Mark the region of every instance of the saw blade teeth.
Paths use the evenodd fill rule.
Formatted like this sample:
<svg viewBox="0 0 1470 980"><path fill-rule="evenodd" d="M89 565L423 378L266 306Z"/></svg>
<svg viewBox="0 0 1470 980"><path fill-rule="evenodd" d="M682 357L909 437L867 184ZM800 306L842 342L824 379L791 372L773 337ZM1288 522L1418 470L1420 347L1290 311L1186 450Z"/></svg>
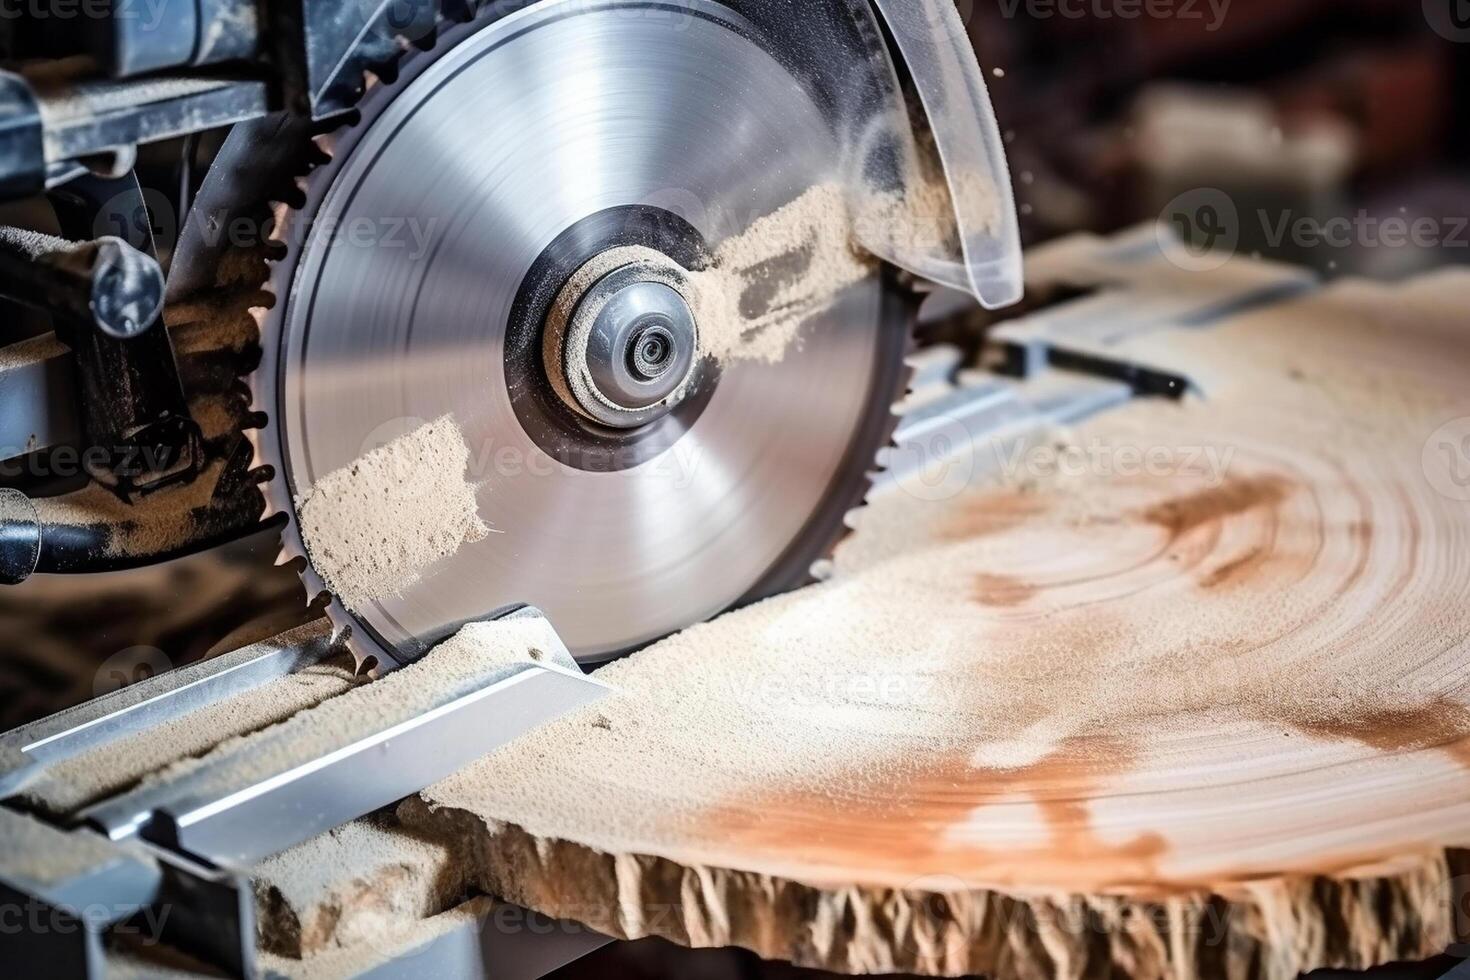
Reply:
<svg viewBox="0 0 1470 980"><path fill-rule="evenodd" d="M289 203L282 201L271 201L270 206L272 215L270 232L267 238L268 242L278 244L286 244L286 229L289 224L289 216L294 210ZM269 259L272 265L278 264L279 259ZM267 288L272 284L267 279Z"/></svg>
<svg viewBox="0 0 1470 980"><path fill-rule="evenodd" d="M284 540L274 563L278 566L283 566L299 560L304 560L305 556L300 547L290 541ZM311 585L303 579L303 583L310 589Z"/></svg>
<svg viewBox="0 0 1470 980"><path fill-rule="evenodd" d="M295 176L290 189L281 187L282 200L271 202L269 273L262 290L269 303L252 310L260 331L261 365L248 379L252 412L266 416L265 427L248 433L254 450L253 466L271 466L271 477L261 490L273 515L283 515L281 558L287 563L300 562L299 573L309 601L315 607L327 586L311 565L296 516L289 474L284 464L287 448L276 418L279 397L276 366L281 363L286 317L296 267L306 245L307 230L354 146L354 136L373 115L373 105L345 114L346 123L327 132L310 136L305 172ZM358 665L388 672L401 665L396 654L387 652L382 641L366 628L354 627L357 618L334 597L325 604L325 613L332 623L335 637L346 643ZM829 527L824 551L812 565L813 575L824 578L840 572L832 557L851 531L854 520L846 517L843 530ZM393 80L386 82L370 71L363 74L362 97L390 101L413 76L412 71L392 72ZM891 411L878 443L891 447L899 416ZM905 366L898 379L899 395L906 391L913 368ZM409 49L400 64L431 56ZM861 489L861 502L866 502L873 481L869 478ZM904 355L916 349L910 330ZM482 5L468 5L479 11L492 9ZM857 495L857 488L849 484L845 491ZM311 158L316 152L325 158L319 162Z"/></svg>
<svg viewBox="0 0 1470 980"><path fill-rule="evenodd" d="M354 627L354 622L338 599L333 598L328 602L325 611L333 627L332 644L345 646L354 658L354 672L375 680L401 666L399 662L374 645L363 641L360 634Z"/></svg>
<svg viewBox="0 0 1470 980"><path fill-rule="evenodd" d="M281 463L283 451L276 424L277 376L270 367L279 363L283 318L294 270L305 238L295 229L329 189L343 141L362 124L362 114L355 109L347 114L343 123L309 137L304 173L293 174L288 189L267 203L271 217L263 284L259 288L265 302L249 309L258 329L261 352L260 366L245 379L252 416L263 419L263 424L244 432L252 447L251 469L269 468L269 478L260 486L268 517L284 516L278 564L298 566L308 605L317 606L327 596L323 611L333 624L334 638L348 645L359 668L370 668L376 673L391 671L402 665L359 631L353 631L354 617L330 594L323 579L311 565L297 521L289 481ZM384 73L393 75L393 83L383 83L374 72L363 72L360 98L370 93L389 99L393 87L403 81L399 69L406 59L418 56L411 46L398 50L398 63Z"/></svg>
<svg viewBox="0 0 1470 980"><path fill-rule="evenodd" d="M305 552L305 549L299 546L293 546L293 553L307 563L302 570L301 577L308 591L314 599L324 594L330 594L326 583L310 564Z"/></svg>
<svg viewBox="0 0 1470 980"><path fill-rule="evenodd" d="M898 381L884 421L885 429L874 452L873 466L867 471L861 495L856 504L843 515L842 524L844 530L832 543L825 554L810 566L810 574L815 581L824 582L838 577L840 570L836 558L842 546L858 528L878 480L888 468L886 460L896 448L896 435L901 418L900 412L902 404L911 392L918 372L915 360L921 354L915 333L917 318L916 314L909 323Z"/></svg>

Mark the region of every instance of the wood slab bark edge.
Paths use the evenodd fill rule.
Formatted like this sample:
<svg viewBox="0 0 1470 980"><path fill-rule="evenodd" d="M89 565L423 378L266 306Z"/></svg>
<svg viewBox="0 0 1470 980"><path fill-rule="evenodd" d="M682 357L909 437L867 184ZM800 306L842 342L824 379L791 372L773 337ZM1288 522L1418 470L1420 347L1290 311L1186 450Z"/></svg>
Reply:
<svg viewBox="0 0 1470 980"><path fill-rule="evenodd" d="M411 798L398 811L402 819L456 839L477 886L506 900L624 941L658 937L691 948L739 946L770 960L847 974L909 973L936 976L986 975L1040 980L1057 976L1127 975L1135 980L1236 977L1288 980L1320 968L1361 970L1392 962L1419 960L1441 954L1465 934L1470 889L1470 850L1442 850L1330 875L1286 875L1233 885L1228 892L1200 890L1155 897L1096 894L1020 894L978 889L947 890L940 876L927 888L818 887L771 875L681 863L647 855L609 854L562 840L539 838L509 824L493 824L473 814Z"/></svg>

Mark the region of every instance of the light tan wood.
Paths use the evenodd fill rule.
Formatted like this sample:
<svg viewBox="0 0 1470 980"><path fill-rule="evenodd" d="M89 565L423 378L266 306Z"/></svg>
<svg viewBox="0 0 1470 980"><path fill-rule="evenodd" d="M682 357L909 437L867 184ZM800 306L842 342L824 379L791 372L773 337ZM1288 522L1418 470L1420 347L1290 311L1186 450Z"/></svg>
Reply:
<svg viewBox="0 0 1470 980"><path fill-rule="evenodd" d="M1130 341L1129 356L1201 375L1208 398L1136 403L1069 432L977 449L974 486L943 501L894 491L865 510L828 583L693 628L603 672L619 696L516 742L404 805L408 823L456 842L478 887L623 937L657 935L692 945L739 944L768 957L853 973L898 971L1030 978L1124 973L1139 977L1290 976L1319 966L1358 967L1441 952L1467 925L1456 915L1470 843L1470 508L1459 441L1470 406L1470 276L1458 273L1399 287L1347 284L1207 330L1158 333Z"/></svg>

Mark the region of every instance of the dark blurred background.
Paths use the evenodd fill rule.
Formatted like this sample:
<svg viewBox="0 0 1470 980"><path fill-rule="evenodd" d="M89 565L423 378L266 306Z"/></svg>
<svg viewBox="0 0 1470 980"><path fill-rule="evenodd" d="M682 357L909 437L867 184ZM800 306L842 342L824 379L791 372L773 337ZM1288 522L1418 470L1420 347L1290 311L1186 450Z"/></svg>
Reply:
<svg viewBox="0 0 1470 980"><path fill-rule="evenodd" d="M1457 226L1470 214L1467 135L1457 123L1465 117L1470 47L1470 5L1458 0L990 0L957 0L988 79L1005 136L1027 245L1077 230L1104 232L1157 217L1168 201L1201 186L1225 190L1240 211L1240 250L1308 264L1330 275L1404 276L1436 264L1470 261L1470 233ZM1342 247L1274 238L1282 220L1349 218L1369 229ZM1428 247L1383 245L1371 222L1393 217L1434 219L1443 244Z"/></svg>

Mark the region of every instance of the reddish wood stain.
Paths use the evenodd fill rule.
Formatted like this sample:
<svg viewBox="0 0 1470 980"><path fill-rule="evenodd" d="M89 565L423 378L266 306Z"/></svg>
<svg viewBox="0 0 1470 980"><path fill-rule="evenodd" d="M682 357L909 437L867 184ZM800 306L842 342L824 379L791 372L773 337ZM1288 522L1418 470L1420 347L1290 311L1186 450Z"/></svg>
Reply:
<svg viewBox="0 0 1470 980"><path fill-rule="evenodd" d="M1288 494L1289 486L1283 479L1274 476L1230 479L1220 486L1167 501L1149 508L1142 514L1146 521L1166 529L1172 539L1180 538L1195 530L1257 509L1278 507Z"/></svg>
<svg viewBox="0 0 1470 980"><path fill-rule="evenodd" d="M1036 595L1038 588L1013 577L983 573L976 576L973 593L975 601L983 605L999 607L1014 607L1023 604Z"/></svg>
<svg viewBox="0 0 1470 980"><path fill-rule="evenodd" d="M1385 707L1365 712L1346 713L1342 716L1322 719L1288 719L1289 724L1308 734L1325 738L1358 742L1383 752L1399 752L1436 749L1445 751L1455 761L1470 769L1470 708L1446 698L1438 698L1418 707Z"/></svg>
<svg viewBox="0 0 1470 980"><path fill-rule="evenodd" d="M1133 763L1128 747L1108 738L1071 739L1034 764L1012 769L979 769L971 765L967 754L955 754L905 767L901 772L851 773L822 786L795 788L727 805L711 815L716 826L742 849L816 865L848 869L859 878L875 871L923 877L943 876L996 885L1064 883L1071 888L1155 883L1160 878L1159 864L1169 848L1162 835L1144 833L1116 843L1105 840L1094 825L1089 806L1111 780ZM1032 802L1040 812L1042 839L1023 847L974 841L967 827L978 806Z"/></svg>
<svg viewBox="0 0 1470 980"><path fill-rule="evenodd" d="M1243 555L1211 570L1200 579L1200 585L1206 589L1217 589L1239 580L1247 579L1250 573L1262 564L1267 555L1266 549L1260 546L1254 546Z"/></svg>
<svg viewBox="0 0 1470 980"><path fill-rule="evenodd" d="M940 540L961 541L1000 534L1044 514L1047 509L1046 500L1035 494L1013 491L979 494L964 503L939 531Z"/></svg>

